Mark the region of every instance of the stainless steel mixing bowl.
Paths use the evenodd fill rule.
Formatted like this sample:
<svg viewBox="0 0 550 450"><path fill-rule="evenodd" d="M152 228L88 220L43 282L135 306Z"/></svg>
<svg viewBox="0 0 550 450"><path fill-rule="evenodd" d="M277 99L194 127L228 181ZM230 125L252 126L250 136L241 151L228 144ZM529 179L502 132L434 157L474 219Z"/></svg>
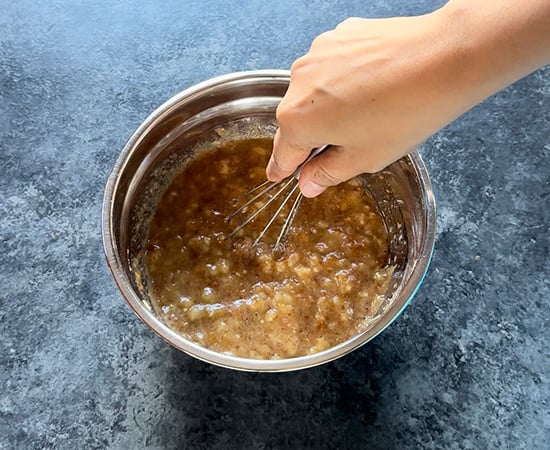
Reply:
<svg viewBox="0 0 550 450"><path fill-rule="evenodd" d="M160 196L179 167L199 149L214 142L249 137L271 137L276 129L275 109L288 87L290 76L289 71L269 70L230 74L212 79L194 86L173 97L153 112L129 139L117 161L107 182L104 197L102 223L103 241L107 262L120 291L134 312L157 334L175 347L199 359L218 365L241 370L264 371L288 371L314 366L338 358L372 339L387 327L405 308L416 292L426 272L434 245L436 220L434 198L426 167L416 151L393 164L378 174L361 176L364 187L373 196L384 219L389 235L390 261L397 268L385 303L374 317L370 318L366 329L347 341L320 353L294 358L275 360L246 359L212 351L190 341L171 329L156 315L148 294L147 272L144 266L144 248L149 222Z"/></svg>

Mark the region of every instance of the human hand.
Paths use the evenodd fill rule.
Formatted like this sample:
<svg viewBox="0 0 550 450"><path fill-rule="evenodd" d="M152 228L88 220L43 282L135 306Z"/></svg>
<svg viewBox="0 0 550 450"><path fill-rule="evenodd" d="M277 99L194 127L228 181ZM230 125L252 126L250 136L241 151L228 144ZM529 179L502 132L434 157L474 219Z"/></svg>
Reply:
<svg viewBox="0 0 550 450"><path fill-rule="evenodd" d="M495 36L482 27L477 31L475 21L461 10L448 7L423 16L385 19L349 19L315 39L308 53L292 65L289 89L276 111L279 128L275 136L273 153L266 170L269 180L277 181L289 175L306 159L312 148L327 144L334 146L305 165L300 176L300 188L306 197L316 196L327 187L349 179L360 173L377 171L411 151L431 135L486 97L537 67L540 58L512 63L510 56L495 52L498 34L514 31L514 27L483 18L494 26ZM476 2L455 0L456 4L472 3L472 11L481 9ZM537 0L528 0L533 4L544 4ZM477 39L481 33L490 37Z"/></svg>

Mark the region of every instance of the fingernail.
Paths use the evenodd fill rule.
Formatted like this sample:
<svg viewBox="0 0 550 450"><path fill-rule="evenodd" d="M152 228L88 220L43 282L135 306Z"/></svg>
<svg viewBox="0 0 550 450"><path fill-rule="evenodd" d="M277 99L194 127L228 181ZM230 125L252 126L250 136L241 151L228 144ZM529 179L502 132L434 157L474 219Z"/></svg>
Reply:
<svg viewBox="0 0 550 450"><path fill-rule="evenodd" d="M310 198L318 196L321 193L327 188L322 186L321 186L311 181L308 181L303 184L301 188L302 194L306 197Z"/></svg>

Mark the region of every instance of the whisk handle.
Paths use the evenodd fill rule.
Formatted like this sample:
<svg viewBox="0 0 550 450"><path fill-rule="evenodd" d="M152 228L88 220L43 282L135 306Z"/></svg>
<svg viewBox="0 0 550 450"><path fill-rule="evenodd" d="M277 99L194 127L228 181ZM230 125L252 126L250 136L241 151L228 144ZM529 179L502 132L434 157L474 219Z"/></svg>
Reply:
<svg viewBox="0 0 550 450"><path fill-rule="evenodd" d="M294 178L298 179L301 173L303 166L309 162L311 160L318 155L322 153L326 150L332 145L328 144L320 147L318 147L312 150L308 157L300 164L292 175Z"/></svg>

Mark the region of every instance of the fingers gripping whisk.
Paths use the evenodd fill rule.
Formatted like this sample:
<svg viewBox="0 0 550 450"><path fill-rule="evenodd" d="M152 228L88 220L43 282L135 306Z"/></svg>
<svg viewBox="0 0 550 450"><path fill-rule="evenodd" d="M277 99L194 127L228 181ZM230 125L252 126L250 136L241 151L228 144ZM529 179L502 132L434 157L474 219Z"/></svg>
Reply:
<svg viewBox="0 0 550 450"><path fill-rule="evenodd" d="M284 219L280 230L274 245L275 249L283 241L288 232L295 217L303 197L299 189L298 179L301 172L302 167L313 158L326 150L329 146L327 145L313 150L308 157L296 170L289 178L279 182L274 182L266 181L254 187L235 200L236 205L242 203L233 213L228 216L226 220L229 222L251 209L252 211L226 238L231 239L245 227L264 213L271 212L275 208L274 212L268 218L264 227L256 237L252 245L253 247L262 240L267 232L273 225L281 214L285 211L287 215ZM259 204L255 210L253 207Z"/></svg>

